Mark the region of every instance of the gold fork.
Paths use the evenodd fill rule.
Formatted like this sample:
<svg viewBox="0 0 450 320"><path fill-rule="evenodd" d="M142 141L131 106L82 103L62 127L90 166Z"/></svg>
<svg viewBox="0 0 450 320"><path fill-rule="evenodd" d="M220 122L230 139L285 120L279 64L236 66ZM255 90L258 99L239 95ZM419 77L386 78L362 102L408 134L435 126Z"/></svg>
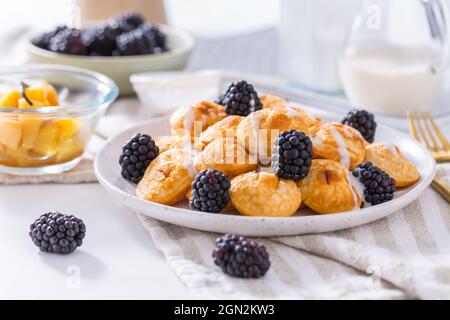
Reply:
<svg viewBox="0 0 450 320"><path fill-rule="evenodd" d="M412 111L408 111L407 114L410 132L411 136L418 141L424 143L435 159L437 163L450 162L450 145L442 132L439 128L429 112L425 112L417 113ZM432 187L450 203L450 187L446 182L439 178L435 178L432 183Z"/></svg>

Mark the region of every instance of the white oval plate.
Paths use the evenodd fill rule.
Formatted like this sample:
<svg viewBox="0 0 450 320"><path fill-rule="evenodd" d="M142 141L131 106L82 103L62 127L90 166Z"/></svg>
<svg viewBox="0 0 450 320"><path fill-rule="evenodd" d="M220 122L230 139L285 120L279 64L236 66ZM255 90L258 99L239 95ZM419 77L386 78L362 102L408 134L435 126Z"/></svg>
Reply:
<svg viewBox="0 0 450 320"><path fill-rule="evenodd" d="M168 206L143 200L135 196L135 186L124 180L121 176L118 161L122 145L138 132L146 133L154 137L170 134L168 117L153 119L128 129L109 139L101 151L97 154L94 165L95 174L102 185L109 193L121 203L137 212L162 221L198 230L222 233L236 233L241 235L262 237L292 235L326 232L353 227L371 222L384 217L401 209L417 199L420 195L429 185L434 177L436 169L435 161L425 148L407 135L390 127L378 125L376 141L389 141L395 143L402 151L417 167L422 177L420 181L413 186L396 192L394 200L380 205L353 211L327 215L312 215L309 211L302 210L294 216L285 218L259 217L251 217L229 214L210 214L188 210L186 204L176 207ZM324 122L336 121L337 117L329 114L324 115L323 111L315 109L306 108L313 113L320 114Z"/></svg>

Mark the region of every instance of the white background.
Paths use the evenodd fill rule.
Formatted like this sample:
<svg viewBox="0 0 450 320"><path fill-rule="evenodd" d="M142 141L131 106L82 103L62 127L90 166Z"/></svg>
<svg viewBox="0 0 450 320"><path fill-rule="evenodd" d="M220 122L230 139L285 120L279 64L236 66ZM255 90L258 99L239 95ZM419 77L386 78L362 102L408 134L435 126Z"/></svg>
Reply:
<svg viewBox="0 0 450 320"><path fill-rule="evenodd" d="M197 36L208 37L221 36L251 31L275 25L278 21L279 11L279 0L166 0L166 7L169 23L180 27L192 32ZM41 28L51 28L56 23L64 23L72 0L1 0L0 5L0 36L2 30L26 24L31 24Z"/></svg>

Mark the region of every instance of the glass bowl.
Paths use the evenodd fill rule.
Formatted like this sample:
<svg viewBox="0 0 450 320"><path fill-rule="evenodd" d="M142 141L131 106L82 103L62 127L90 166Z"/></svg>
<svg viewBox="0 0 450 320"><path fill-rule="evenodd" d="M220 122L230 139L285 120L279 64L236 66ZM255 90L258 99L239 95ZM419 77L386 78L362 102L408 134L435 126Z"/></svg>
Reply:
<svg viewBox="0 0 450 320"><path fill-rule="evenodd" d="M101 74L86 70L72 67L55 65L31 65L22 67L0 70L0 92L4 93L11 89L20 88L22 82L32 86L44 81L51 84L58 92L59 106L50 106L26 108L18 108L12 105L0 106L0 173L23 175L32 175L60 173L69 170L79 163L96 126L108 107L116 98L118 94L118 88L112 80Z"/></svg>

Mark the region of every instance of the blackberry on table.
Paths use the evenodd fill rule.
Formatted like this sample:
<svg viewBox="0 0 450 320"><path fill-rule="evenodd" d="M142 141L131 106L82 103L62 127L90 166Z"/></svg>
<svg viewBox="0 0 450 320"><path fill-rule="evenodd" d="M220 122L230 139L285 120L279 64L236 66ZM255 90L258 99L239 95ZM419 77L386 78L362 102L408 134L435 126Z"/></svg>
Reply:
<svg viewBox="0 0 450 320"><path fill-rule="evenodd" d="M29 235L33 242L41 251L45 252L61 254L68 254L73 252L76 248L81 246L86 232L86 226L82 220L72 215L67 215L55 212L56 213L51 212L43 214L30 225Z"/></svg>
<svg viewBox="0 0 450 320"><path fill-rule="evenodd" d="M298 181L306 177L309 172L311 166L313 153L312 144L310 138L300 131L294 130L290 130L284 132L279 135L275 142L272 154L272 170L280 178Z"/></svg>
<svg viewBox="0 0 450 320"><path fill-rule="evenodd" d="M225 112L229 115L235 115L246 116L255 111L261 110L263 107L261 103L257 93L252 85L243 80L232 83L223 96L219 98L217 102L225 107Z"/></svg>
<svg viewBox="0 0 450 320"><path fill-rule="evenodd" d="M374 115L365 110L350 110L346 116L342 121L342 124L348 125L354 128L359 131L366 141L370 143L374 142L375 133L376 133L377 124L375 121Z"/></svg>
<svg viewBox="0 0 450 320"><path fill-rule="evenodd" d="M392 200L394 196L394 192L396 191L396 184L395 179L391 178L388 174L379 168L375 166L370 162L366 162L356 168L352 172L353 176L359 179L359 181L363 184L364 188L364 197L365 201L373 205L376 205Z"/></svg>
<svg viewBox="0 0 450 320"><path fill-rule="evenodd" d="M221 237L216 240L216 245L213 251L212 256L216 265L220 267L223 272L233 277L246 278L259 278L265 275L270 267L269 255L264 246L246 238L241 236L228 234L222 237Z"/></svg>
<svg viewBox="0 0 450 320"><path fill-rule="evenodd" d="M79 29L70 29L68 28L57 33L51 40L49 45L49 49L55 52L76 55L87 55L88 51L82 39L81 32Z"/></svg>
<svg viewBox="0 0 450 320"><path fill-rule="evenodd" d="M189 205L192 210L213 213L218 213L226 207L230 201L229 190L231 185L227 176L222 172L212 169L208 169L200 172L192 183L192 195L189 202Z"/></svg>
<svg viewBox="0 0 450 320"><path fill-rule="evenodd" d="M149 135L138 133L122 147L122 152L119 159L119 164L121 165L122 169L121 173L123 178L135 184L139 183L143 177L148 166L159 154L159 149L154 140Z"/></svg>
<svg viewBox="0 0 450 320"><path fill-rule="evenodd" d="M61 31L66 30L68 26L57 26L54 30L44 33L34 38L32 41L33 44L43 49L49 50L49 47L51 39L57 34Z"/></svg>

